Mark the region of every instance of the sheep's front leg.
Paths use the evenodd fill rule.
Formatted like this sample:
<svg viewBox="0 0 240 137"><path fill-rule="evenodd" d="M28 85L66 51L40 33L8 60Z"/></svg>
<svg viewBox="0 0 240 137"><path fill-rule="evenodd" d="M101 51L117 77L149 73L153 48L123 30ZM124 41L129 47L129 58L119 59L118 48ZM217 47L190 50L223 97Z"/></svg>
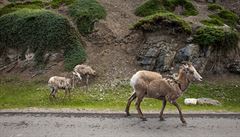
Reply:
<svg viewBox="0 0 240 137"><path fill-rule="evenodd" d="M143 99L138 97L135 104L137 110L140 117L143 121L146 121L146 118L144 117L142 112L140 108L140 105L142 101L142 100Z"/></svg>
<svg viewBox="0 0 240 137"><path fill-rule="evenodd" d="M130 116L129 111L130 106L132 101L135 99L136 99L136 92L135 92L129 97L125 111L127 116Z"/></svg>
<svg viewBox="0 0 240 137"><path fill-rule="evenodd" d="M183 117L180 106L176 103L178 102L173 101L175 102L172 102L173 105L177 107L178 111L179 111L180 119L184 125L185 123L186 125L186 122L184 118Z"/></svg>
<svg viewBox="0 0 240 137"><path fill-rule="evenodd" d="M164 121L163 114L166 104L166 101L165 96L162 101L162 108L160 112L160 116L158 117L160 117L160 121Z"/></svg>

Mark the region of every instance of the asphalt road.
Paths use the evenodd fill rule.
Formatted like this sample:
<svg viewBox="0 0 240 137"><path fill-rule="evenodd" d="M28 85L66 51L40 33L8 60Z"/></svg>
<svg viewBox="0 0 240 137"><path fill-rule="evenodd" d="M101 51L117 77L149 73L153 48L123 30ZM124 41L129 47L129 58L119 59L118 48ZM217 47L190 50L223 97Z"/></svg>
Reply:
<svg viewBox="0 0 240 137"><path fill-rule="evenodd" d="M167 116L166 121L159 121L159 119L149 115L148 121L142 121L136 117L136 115L127 118L121 115L112 114L101 116L103 115L86 114L76 115L66 114L60 115L62 114L0 114L0 137L240 137L240 121L239 117L221 116L210 116L210 117L206 115L202 116L186 116L186 120L188 124L184 126L176 115L171 116Z"/></svg>

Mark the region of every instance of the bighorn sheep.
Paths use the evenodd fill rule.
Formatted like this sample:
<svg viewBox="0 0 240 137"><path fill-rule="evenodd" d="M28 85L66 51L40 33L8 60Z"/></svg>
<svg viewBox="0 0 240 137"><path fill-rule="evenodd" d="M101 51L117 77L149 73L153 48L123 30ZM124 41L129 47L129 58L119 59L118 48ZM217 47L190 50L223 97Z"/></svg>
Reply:
<svg viewBox="0 0 240 137"><path fill-rule="evenodd" d="M190 83L191 82L195 80L202 81L202 78L196 70L191 63L188 62L180 67L178 75L179 76L175 79L171 79L161 78L161 74L152 75L156 73L154 73L149 71L139 71L131 77L130 84L131 85L134 91L133 93L128 100L128 102L125 111L128 117L130 115L129 112L130 105L133 100L137 98L136 102L135 103L136 108L139 115L142 120L146 120L146 118L144 117L140 108L140 104L142 101L144 97L152 98L161 100L163 101L162 106L162 108L160 112L160 120L164 120L162 115L166 105L167 100L172 104L176 106L179 112L182 123L186 123L182 115L181 109L180 108L176 101L184 92L188 87Z"/></svg>
<svg viewBox="0 0 240 137"><path fill-rule="evenodd" d="M88 83L90 75L91 76L95 76L96 75L96 71L91 68L91 67L87 65L81 64L82 65L78 65L74 67L74 70L75 72L80 74L86 81L86 84L88 88Z"/></svg>
<svg viewBox="0 0 240 137"><path fill-rule="evenodd" d="M68 95L70 95L70 91L73 87L74 88L75 77L77 77L81 80L82 79L80 75L78 73L74 72L72 72L72 77L70 78L55 76L51 77L48 82L48 86L50 87L51 91L50 96L53 96L55 98L57 97L55 96L59 88L60 89L64 89L65 91L65 95L66 97L68 91Z"/></svg>

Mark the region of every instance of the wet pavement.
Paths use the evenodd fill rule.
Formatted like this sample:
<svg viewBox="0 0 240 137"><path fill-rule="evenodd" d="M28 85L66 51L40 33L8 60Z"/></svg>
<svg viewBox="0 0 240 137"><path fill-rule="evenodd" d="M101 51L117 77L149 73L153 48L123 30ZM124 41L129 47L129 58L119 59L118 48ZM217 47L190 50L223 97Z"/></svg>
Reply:
<svg viewBox="0 0 240 137"><path fill-rule="evenodd" d="M76 115L66 114L62 115L58 114L9 114L0 114L0 137L240 137L240 121L239 117L223 116L212 116L210 117L206 115L202 116L188 116L185 118L188 124L186 126L182 124L177 115L169 116L167 115L166 121L159 121L159 119L154 115L149 117L147 121L142 121L135 116L129 117L125 117L122 115L110 114L102 116L101 115L87 114Z"/></svg>

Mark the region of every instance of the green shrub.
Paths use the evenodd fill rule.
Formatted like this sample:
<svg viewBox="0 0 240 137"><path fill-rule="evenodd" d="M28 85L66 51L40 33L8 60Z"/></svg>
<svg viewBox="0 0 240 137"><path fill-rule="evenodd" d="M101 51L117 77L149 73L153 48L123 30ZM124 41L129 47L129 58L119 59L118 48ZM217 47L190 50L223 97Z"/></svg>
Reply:
<svg viewBox="0 0 240 137"><path fill-rule="evenodd" d="M208 10L215 11L223 10L224 8L221 6L217 4L208 4Z"/></svg>
<svg viewBox="0 0 240 137"><path fill-rule="evenodd" d="M135 14L138 16L146 16L154 14L160 11L170 11L170 12L174 11L176 6L181 5L183 6L185 10L184 9L183 15L189 16L193 15L197 15L198 13L198 12L194 6L192 5L191 1L187 0L149 0L140 6L135 10Z"/></svg>
<svg viewBox="0 0 240 137"><path fill-rule="evenodd" d="M203 25L212 26L224 26L224 23L220 20L216 18L212 18L208 20L202 20L201 23L205 24Z"/></svg>
<svg viewBox="0 0 240 137"><path fill-rule="evenodd" d="M63 4L68 5L72 4L74 1L75 0L52 0L50 3L51 7L56 8L57 8L61 5Z"/></svg>
<svg viewBox="0 0 240 137"><path fill-rule="evenodd" d="M172 13L168 12L160 13L162 12L149 16L148 16L140 20L135 24L134 24L132 29L140 29L148 31L154 31L158 30L158 26L160 25L164 25L175 30L179 32L185 32L189 34L190 32L191 34L191 28L189 24L180 17Z"/></svg>
<svg viewBox="0 0 240 137"><path fill-rule="evenodd" d="M6 52L8 48L12 48L16 49L21 52L23 56L28 49L35 53L35 62L37 66L44 64L44 57L43 57L46 52L58 51L63 50L65 51L65 60L74 61L75 65L83 61L86 57L83 49L81 49L81 45L78 40L76 33L70 25L68 20L64 17L60 15L47 10L31 9L20 9L15 12L4 15L0 17L0 48L2 52ZM71 54L76 54L76 52L79 52L79 57L73 57L77 60L68 60L71 58ZM65 61L68 70L70 63L72 67L74 63Z"/></svg>
<svg viewBox="0 0 240 137"><path fill-rule="evenodd" d="M214 27L204 26L198 29L197 29L196 33L194 36L194 41L200 45L201 47L205 47L212 46L214 50L221 51L227 51L233 49L238 46L238 42L239 38L238 33L232 30L223 30L225 29L218 27Z"/></svg>
<svg viewBox="0 0 240 137"><path fill-rule="evenodd" d="M164 5L166 9L170 11L174 11L176 6L180 5L184 7L185 11L184 10L183 15L189 16L193 15L197 15L198 13L198 12L191 2L190 0L165 0Z"/></svg>
<svg viewBox="0 0 240 137"><path fill-rule="evenodd" d="M235 27L237 25L240 18L239 16L231 11L223 9L214 14L208 16L211 18L219 20L232 27Z"/></svg>
<svg viewBox="0 0 240 137"><path fill-rule="evenodd" d="M31 2L19 3L14 3L7 5L4 7L0 9L0 16L2 16L2 15L10 13L15 11L19 9L27 8L32 9L39 9L43 8L44 4L42 1L35 1Z"/></svg>
<svg viewBox="0 0 240 137"><path fill-rule="evenodd" d="M94 25L94 23L100 19L102 19L106 17L106 12L104 8L95 0L75 0L74 3L69 6L69 13L71 17L73 17L77 24L77 27L80 32L80 33L85 34L91 33L93 29Z"/></svg>
<svg viewBox="0 0 240 137"><path fill-rule="evenodd" d="M163 6L162 2L159 0L150 0L146 2L140 6L135 10L135 15L143 17L146 16L154 14L160 11L165 10L165 8Z"/></svg>
<svg viewBox="0 0 240 137"><path fill-rule="evenodd" d="M197 10L191 2L190 0L185 0L183 3L183 5L185 9L185 12L184 10L183 15L188 16L193 16L198 15L198 11Z"/></svg>
<svg viewBox="0 0 240 137"><path fill-rule="evenodd" d="M74 48L66 50L65 51L64 53L65 57L64 62L66 71L67 70L72 70L72 68L78 64L79 64L85 61L86 59L86 54L84 50L80 45L79 47L80 43L75 43L77 45Z"/></svg>

